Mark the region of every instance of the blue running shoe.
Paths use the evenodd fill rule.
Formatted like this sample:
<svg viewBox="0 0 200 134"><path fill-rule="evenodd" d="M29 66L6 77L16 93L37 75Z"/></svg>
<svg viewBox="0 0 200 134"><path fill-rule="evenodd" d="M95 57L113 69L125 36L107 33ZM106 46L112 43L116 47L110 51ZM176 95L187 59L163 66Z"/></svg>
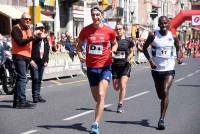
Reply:
<svg viewBox="0 0 200 134"><path fill-rule="evenodd" d="M99 131L99 127L97 123L93 123L91 126L91 129L90 134L100 134Z"/></svg>

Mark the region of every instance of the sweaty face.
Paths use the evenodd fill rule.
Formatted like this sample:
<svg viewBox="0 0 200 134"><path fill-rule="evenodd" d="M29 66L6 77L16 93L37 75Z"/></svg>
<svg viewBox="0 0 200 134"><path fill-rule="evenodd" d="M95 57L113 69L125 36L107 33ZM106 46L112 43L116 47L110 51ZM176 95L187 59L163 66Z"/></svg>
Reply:
<svg viewBox="0 0 200 134"><path fill-rule="evenodd" d="M158 25L159 25L161 31L167 31L169 27L169 23L168 19L164 18L161 18L159 21Z"/></svg>
<svg viewBox="0 0 200 134"><path fill-rule="evenodd" d="M121 37L122 36L123 36L125 32L122 25L117 25L115 29L117 34L117 36Z"/></svg>
<svg viewBox="0 0 200 134"><path fill-rule="evenodd" d="M91 16L94 24L100 24L102 20L102 13L101 12L97 10L93 10L91 13Z"/></svg>

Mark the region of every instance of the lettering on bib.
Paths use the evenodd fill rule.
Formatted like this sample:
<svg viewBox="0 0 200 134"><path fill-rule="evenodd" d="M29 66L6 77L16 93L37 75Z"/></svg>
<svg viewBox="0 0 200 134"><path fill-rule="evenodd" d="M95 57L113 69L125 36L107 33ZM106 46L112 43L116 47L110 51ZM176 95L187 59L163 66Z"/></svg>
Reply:
<svg viewBox="0 0 200 134"><path fill-rule="evenodd" d="M118 52L114 53L113 58L118 59L125 59L125 51L116 51Z"/></svg>
<svg viewBox="0 0 200 134"><path fill-rule="evenodd" d="M103 53L103 46L99 45L90 45L89 50L89 54L91 54L102 55Z"/></svg>
<svg viewBox="0 0 200 134"><path fill-rule="evenodd" d="M162 48L156 48L156 57L169 58L173 56L173 49L172 48L174 47L166 47Z"/></svg>

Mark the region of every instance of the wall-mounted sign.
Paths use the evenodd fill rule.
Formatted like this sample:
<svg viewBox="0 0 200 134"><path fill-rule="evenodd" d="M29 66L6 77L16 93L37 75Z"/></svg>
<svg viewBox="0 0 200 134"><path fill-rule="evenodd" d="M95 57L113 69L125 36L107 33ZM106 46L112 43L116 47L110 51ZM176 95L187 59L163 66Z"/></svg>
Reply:
<svg viewBox="0 0 200 134"><path fill-rule="evenodd" d="M200 15L195 15L193 16L192 17L192 25L200 25Z"/></svg>

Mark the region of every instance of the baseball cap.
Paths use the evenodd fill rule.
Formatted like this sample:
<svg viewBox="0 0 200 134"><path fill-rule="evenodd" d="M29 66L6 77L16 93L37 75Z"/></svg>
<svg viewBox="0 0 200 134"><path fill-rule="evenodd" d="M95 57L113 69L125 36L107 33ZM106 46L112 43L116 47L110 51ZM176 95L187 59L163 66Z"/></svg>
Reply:
<svg viewBox="0 0 200 134"><path fill-rule="evenodd" d="M41 23L37 23L36 25L36 29L37 28L43 27L44 29L44 25Z"/></svg>

